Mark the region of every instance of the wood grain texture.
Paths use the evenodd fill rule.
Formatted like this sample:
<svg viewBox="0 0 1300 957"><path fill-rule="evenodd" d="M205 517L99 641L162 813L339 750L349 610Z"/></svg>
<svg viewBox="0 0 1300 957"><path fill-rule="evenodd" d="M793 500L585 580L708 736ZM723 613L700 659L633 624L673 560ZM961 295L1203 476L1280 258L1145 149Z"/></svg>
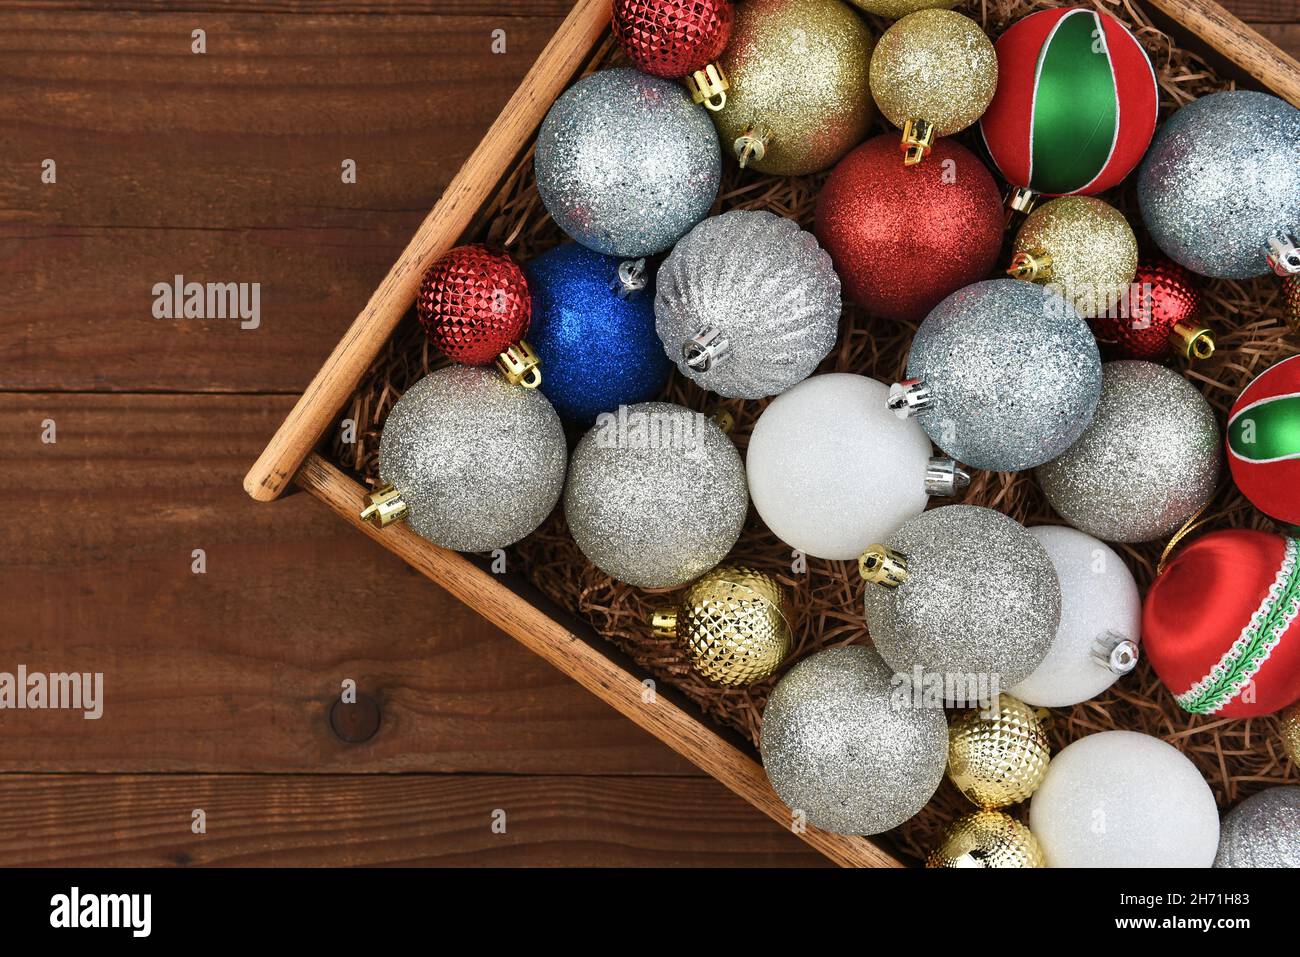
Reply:
<svg viewBox="0 0 1300 957"><path fill-rule="evenodd" d="M828 862L707 778L626 778L388 775L296 776L266 775L60 776L0 775L0 866L520 866L828 866ZM207 833L192 834L193 810L204 810ZM504 811L505 833L492 832L493 812Z"/></svg>

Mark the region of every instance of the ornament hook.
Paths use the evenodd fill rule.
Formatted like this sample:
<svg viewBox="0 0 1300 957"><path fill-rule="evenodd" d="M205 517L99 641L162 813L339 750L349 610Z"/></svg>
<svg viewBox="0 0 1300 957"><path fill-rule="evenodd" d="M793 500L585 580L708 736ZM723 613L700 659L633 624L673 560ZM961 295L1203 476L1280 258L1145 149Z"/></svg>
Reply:
<svg viewBox="0 0 1300 957"><path fill-rule="evenodd" d="M1300 274L1300 250L1289 236L1282 232L1278 232L1268 240L1267 261L1277 276L1284 277Z"/></svg>
<svg viewBox="0 0 1300 957"><path fill-rule="evenodd" d="M696 71L690 76L686 78L685 82L694 103L703 105L712 112L719 112L725 107L727 100L726 92L730 87L729 81L718 63L710 63L702 69Z"/></svg>
<svg viewBox="0 0 1300 957"><path fill-rule="evenodd" d="M764 159L768 148L771 144L772 134L767 128L760 125L750 125L734 142L733 147L741 168L745 169L751 161L760 162Z"/></svg>
<svg viewBox="0 0 1300 957"><path fill-rule="evenodd" d="M540 386L542 379L540 368L540 361L532 347L523 339L509 347L497 357L497 366L511 384L521 385L526 388L534 389Z"/></svg>
<svg viewBox="0 0 1300 957"><path fill-rule="evenodd" d="M632 298L646 288L648 281L646 274L646 258L642 258L635 260L627 260L618 264L615 277L611 280L610 285L611 290L615 291L620 300Z"/></svg>
<svg viewBox="0 0 1300 957"><path fill-rule="evenodd" d="M683 344L681 354L688 367L696 372L707 373L718 360L729 354L731 347L729 342L716 327L711 327L699 333Z"/></svg>
<svg viewBox="0 0 1300 957"><path fill-rule="evenodd" d="M967 488L972 478L952 457L930 457L925 477L925 489L928 496L950 497Z"/></svg>
<svg viewBox="0 0 1300 957"><path fill-rule="evenodd" d="M910 166L917 165L931 152L936 134L935 128L929 121L922 119L908 119L903 128L901 145L904 152L904 166Z"/></svg>
<svg viewBox="0 0 1300 957"><path fill-rule="evenodd" d="M906 556L884 545L877 544L869 547L859 558L859 574L865 581L892 589L901 586L908 578Z"/></svg>
<svg viewBox="0 0 1300 957"><path fill-rule="evenodd" d="M1136 642L1116 632L1107 632L1105 640L1097 639L1093 645L1092 657L1115 675L1126 675L1135 668L1141 656Z"/></svg>
<svg viewBox="0 0 1300 957"><path fill-rule="evenodd" d="M886 406L901 419L905 419L931 408L934 403L934 396L929 386L922 379L910 379L891 385Z"/></svg>
<svg viewBox="0 0 1300 957"><path fill-rule="evenodd" d="M367 496L368 505L359 514L361 521L368 521L377 528L382 528L405 518L409 512L409 508L394 485L390 483L383 486Z"/></svg>

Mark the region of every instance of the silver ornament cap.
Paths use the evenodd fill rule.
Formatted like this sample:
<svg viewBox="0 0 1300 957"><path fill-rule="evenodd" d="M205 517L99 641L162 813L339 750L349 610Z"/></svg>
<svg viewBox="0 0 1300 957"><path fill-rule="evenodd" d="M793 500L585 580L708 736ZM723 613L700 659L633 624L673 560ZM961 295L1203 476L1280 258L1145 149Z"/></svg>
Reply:
<svg viewBox="0 0 1300 957"><path fill-rule="evenodd" d="M1225 815L1221 823L1219 848L1214 863L1215 868L1300 868L1300 786L1286 785L1268 788L1244 800Z"/></svg>

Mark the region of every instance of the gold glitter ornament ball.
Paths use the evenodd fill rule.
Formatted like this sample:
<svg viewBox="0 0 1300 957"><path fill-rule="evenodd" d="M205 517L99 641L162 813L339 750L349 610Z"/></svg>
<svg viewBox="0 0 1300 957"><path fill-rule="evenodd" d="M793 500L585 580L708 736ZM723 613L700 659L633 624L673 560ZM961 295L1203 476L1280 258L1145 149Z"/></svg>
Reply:
<svg viewBox="0 0 1300 957"><path fill-rule="evenodd" d="M876 104L887 119L904 132L904 151L909 166L920 161L929 151L935 137L951 135L975 123L986 110L996 91L998 74L997 56L992 42L974 21L950 10L930 9L913 13L894 23L882 36L872 56L869 73L870 87Z"/></svg>
<svg viewBox="0 0 1300 957"><path fill-rule="evenodd" d="M961 817L948 827L938 848L930 854L925 865L929 868L1043 868L1045 864L1041 849L1035 837L1024 824L999 811L979 810Z"/></svg>
<svg viewBox="0 0 1300 957"><path fill-rule="evenodd" d="M869 14L873 14L891 19L898 19L920 10L929 9L950 9L958 4L959 0L850 0L855 6Z"/></svg>
<svg viewBox="0 0 1300 957"><path fill-rule="evenodd" d="M654 614L652 621L657 633L677 638L686 650L693 668L709 681L728 687L744 686L768 677L782 664L790 650L792 641L785 597L778 583L768 575L740 566L722 565L706 574L687 589L679 607L662 609Z"/></svg>
<svg viewBox="0 0 1300 957"><path fill-rule="evenodd" d="M1283 710L1280 715L1280 731L1283 747L1293 763L1300 769L1300 701Z"/></svg>
<svg viewBox="0 0 1300 957"><path fill-rule="evenodd" d="M1138 260L1137 240L1131 226L1119 211L1103 201L1087 196L1065 196L1047 202L1030 214L1017 233L1013 246L1013 258L1009 274L1018 278L1052 286L1087 319L1107 315L1116 304L1126 301L1130 286L1136 275Z"/></svg>
<svg viewBox="0 0 1300 957"><path fill-rule="evenodd" d="M1050 758L1050 745L1043 722L1036 710L1008 694L999 694L996 706L988 708L979 707L956 713L949 725L948 775L961 792L975 804L985 809L1004 807L1024 800L1036 790L1045 776Z"/></svg>
<svg viewBox="0 0 1300 957"><path fill-rule="evenodd" d="M863 19L840 0L749 0L737 5L731 40L719 61L731 85L727 107L713 115L725 151L731 150L746 168L777 175L802 175L828 168L864 139L875 113L867 78L874 38Z"/></svg>

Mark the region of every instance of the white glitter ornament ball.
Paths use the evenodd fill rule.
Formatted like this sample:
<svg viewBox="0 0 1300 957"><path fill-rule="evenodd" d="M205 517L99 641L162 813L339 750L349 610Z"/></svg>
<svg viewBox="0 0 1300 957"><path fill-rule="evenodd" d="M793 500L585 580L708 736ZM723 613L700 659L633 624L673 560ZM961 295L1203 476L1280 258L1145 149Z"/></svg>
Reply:
<svg viewBox="0 0 1300 957"><path fill-rule="evenodd" d="M1039 842L1049 867L1132 868L1169 867L1208 868L1213 863L1219 840L1219 816L1211 789L1193 763L1174 747L1157 738L1131 731L1107 731L1086 736L1069 745L1051 759L1046 776L1030 802L1029 827Z"/></svg>
<svg viewBox="0 0 1300 957"><path fill-rule="evenodd" d="M1104 364L1102 396L1092 423L1076 443L1062 455L1038 469L1036 476L1050 504L1069 524L1097 538L1119 542L1142 542L1164 537L1175 531L1210 498L1216 487L1221 461L1221 438L1214 412L1198 390L1179 374L1147 361L1124 360Z"/></svg>
<svg viewBox="0 0 1300 957"><path fill-rule="evenodd" d="M537 138L534 165L537 188L547 210L569 237L599 252L625 259L661 254L707 214L717 194L721 175L721 154L715 129L703 106L695 105L682 85L625 67L596 72L577 82L554 103L543 122Z"/></svg>
<svg viewBox="0 0 1300 957"><path fill-rule="evenodd" d="M780 539L793 548L813 557L840 560L856 559L869 545L891 537L905 520L921 513L927 504L927 473L931 463L931 442L916 422L899 420L886 409L888 387L872 379L852 374L835 373L812 376L775 399L761 414L751 433L746 459L750 495L761 518Z"/></svg>
<svg viewBox="0 0 1300 957"><path fill-rule="evenodd" d="M1149 233L1166 255L1193 271L1207 276L1243 279L1271 272L1267 257L1269 241L1278 233L1300 237L1300 111L1277 97L1255 91L1227 91L1201 97L1180 108L1157 133L1144 160L1137 181L1140 209Z"/></svg>
<svg viewBox="0 0 1300 957"><path fill-rule="evenodd" d="M813 235L790 220L765 211L736 210L704 220L681 239L658 272L655 305L657 331L666 351L682 373L702 387L723 396L754 399L779 394L809 376L835 344L841 312L840 283L829 257Z"/></svg>
<svg viewBox="0 0 1300 957"><path fill-rule="evenodd" d="M1104 543L1075 529L1059 526L1038 526L1027 530L1046 550L1060 581L1062 600L1060 623L1047 655L1030 676L1009 689L1012 695L1029 704L1042 707L1065 707L1096 697L1136 665L1140 633L1141 599L1134 577L1122 559Z"/></svg>
<svg viewBox="0 0 1300 957"><path fill-rule="evenodd" d="M916 706L903 684L871 649L861 646L842 646L821 651L800 661L783 677L769 697L763 716L760 748L765 771L775 791L792 811L804 813L809 824L834 833L872 835L891 829L912 817L928 802L941 782L947 759L947 724L942 708Z"/></svg>
<svg viewBox="0 0 1300 957"><path fill-rule="evenodd" d="M567 448L560 419L541 392L511 384L491 368L454 365L432 372L409 388L389 413L380 438L379 472L383 481L393 485L407 508L406 523L417 533L437 545L458 551L479 552L511 545L537 528L557 504L565 479Z"/></svg>
<svg viewBox="0 0 1300 957"><path fill-rule="evenodd" d="M1076 440L1092 418L1101 390L1101 361L1095 337L1077 311L1052 289L1013 279L977 282L950 295L927 316L913 340L907 368L908 381L895 385L889 405L898 415L915 415L935 444L957 460L975 468L1012 472L1031 468L1057 456Z"/></svg>
<svg viewBox="0 0 1300 957"><path fill-rule="evenodd" d="M1226 814L1222 821L1218 853L1214 862L1215 868L1300 868L1300 786L1288 785L1268 788L1244 800Z"/></svg>
<svg viewBox="0 0 1300 957"><path fill-rule="evenodd" d="M872 549L863 555L865 617L875 648L895 671L936 683L942 679L945 700L971 702L1026 679L1045 657L1060 622L1061 588L1045 548L1016 521L996 511L976 506L952 505L930 510L905 522L880 551Z"/></svg>
<svg viewBox="0 0 1300 957"><path fill-rule="evenodd" d="M570 461L564 496L565 514L571 534L587 559L611 577L644 588L672 588L692 580L717 565L735 545L746 518L748 498L742 459L726 433L702 414L671 403L651 402L621 407L616 413L604 413L577 444Z"/></svg>

